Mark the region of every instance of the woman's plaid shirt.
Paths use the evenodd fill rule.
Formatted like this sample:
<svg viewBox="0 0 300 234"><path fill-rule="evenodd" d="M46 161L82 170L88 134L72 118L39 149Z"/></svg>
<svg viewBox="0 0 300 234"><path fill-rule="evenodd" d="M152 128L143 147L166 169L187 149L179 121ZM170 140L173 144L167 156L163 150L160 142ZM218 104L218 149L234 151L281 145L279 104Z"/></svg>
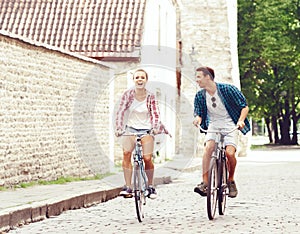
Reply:
<svg viewBox="0 0 300 234"><path fill-rule="evenodd" d="M152 124L152 128L155 129L159 130L159 133L164 133L169 134L162 123L160 121L160 117L159 108L156 100L155 95L147 90L147 95L146 99L147 107L149 112L151 124ZM116 129L123 130L124 128L124 121L126 113L132 103L133 103L135 95L135 89L130 89L126 91L125 91L121 99L119 106L119 108L116 114L115 125Z"/></svg>

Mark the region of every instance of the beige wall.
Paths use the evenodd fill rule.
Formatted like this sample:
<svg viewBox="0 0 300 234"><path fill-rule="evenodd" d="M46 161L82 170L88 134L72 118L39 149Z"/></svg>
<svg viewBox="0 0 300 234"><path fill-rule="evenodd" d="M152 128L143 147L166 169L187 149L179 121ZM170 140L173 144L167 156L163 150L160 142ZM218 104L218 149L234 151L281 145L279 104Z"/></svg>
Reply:
<svg viewBox="0 0 300 234"><path fill-rule="evenodd" d="M1 99L0 114L0 185L10 185L35 180L52 180L64 176L86 176L98 173L106 173L109 169L109 156L110 152L108 136L109 132L109 93L108 82L110 78L110 71L108 67L97 62L84 59L56 51L32 45L0 34L0 79L0 95Z"/></svg>

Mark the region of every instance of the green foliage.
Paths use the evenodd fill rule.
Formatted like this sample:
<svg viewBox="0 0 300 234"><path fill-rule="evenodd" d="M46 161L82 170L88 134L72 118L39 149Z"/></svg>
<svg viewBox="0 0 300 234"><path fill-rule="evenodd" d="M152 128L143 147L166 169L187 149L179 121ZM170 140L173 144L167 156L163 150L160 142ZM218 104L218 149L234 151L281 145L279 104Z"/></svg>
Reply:
<svg viewBox="0 0 300 234"><path fill-rule="evenodd" d="M238 0L238 45L240 70L242 90L247 98L250 110L250 114L255 120L263 117L268 118L273 115L278 119L282 118L285 113L299 113L300 109L299 103L300 91L300 10L300 0L289 0Z"/></svg>
<svg viewBox="0 0 300 234"><path fill-rule="evenodd" d="M112 175L112 173L107 173L105 174L98 174L94 176L90 177L61 177L55 180L49 181L42 180L29 182L19 184L14 186L14 189L19 188L26 188L39 185L45 185L60 184L64 184L72 182L80 181L99 180L100 180L108 176ZM0 191L3 191L7 189L6 187L1 186L0 189Z"/></svg>
<svg viewBox="0 0 300 234"><path fill-rule="evenodd" d="M251 145L250 148L252 150L262 150L266 149L266 146L264 145Z"/></svg>

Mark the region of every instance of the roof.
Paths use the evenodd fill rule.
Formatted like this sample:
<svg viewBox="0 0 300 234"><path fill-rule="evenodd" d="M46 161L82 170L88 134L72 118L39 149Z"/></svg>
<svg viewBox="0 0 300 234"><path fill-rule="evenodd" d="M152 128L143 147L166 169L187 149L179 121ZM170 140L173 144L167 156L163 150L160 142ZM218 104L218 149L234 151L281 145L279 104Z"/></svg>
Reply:
<svg viewBox="0 0 300 234"><path fill-rule="evenodd" d="M141 43L144 16L146 0L2 0L0 3L0 29L22 37L28 38L34 42L46 44L72 52L78 53L86 56L100 59L104 57L108 59L119 58L138 57Z"/></svg>

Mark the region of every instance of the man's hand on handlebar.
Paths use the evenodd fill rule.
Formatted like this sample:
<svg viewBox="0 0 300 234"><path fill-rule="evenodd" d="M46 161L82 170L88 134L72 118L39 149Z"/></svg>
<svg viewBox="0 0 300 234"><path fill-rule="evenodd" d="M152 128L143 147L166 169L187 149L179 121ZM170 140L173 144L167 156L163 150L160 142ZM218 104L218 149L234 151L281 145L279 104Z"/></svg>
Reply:
<svg viewBox="0 0 300 234"><path fill-rule="evenodd" d="M237 122L237 125L239 129L243 129L245 126L245 122L240 120Z"/></svg>
<svg viewBox="0 0 300 234"><path fill-rule="evenodd" d="M194 126L198 127L201 123L202 122L202 118L200 116L196 116L193 122Z"/></svg>

